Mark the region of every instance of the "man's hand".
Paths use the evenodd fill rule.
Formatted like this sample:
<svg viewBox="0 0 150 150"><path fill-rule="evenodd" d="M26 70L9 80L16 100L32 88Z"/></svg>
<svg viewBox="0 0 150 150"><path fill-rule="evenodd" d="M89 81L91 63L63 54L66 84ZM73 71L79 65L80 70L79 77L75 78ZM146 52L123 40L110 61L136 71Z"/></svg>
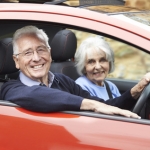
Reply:
<svg viewBox="0 0 150 150"><path fill-rule="evenodd" d="M80 109L83 110L91 110L95 112L106 114L113 115L121 115L127 117L140 119L141 117L134 113L130 111L121 109L120 108L108 105L105 104L97 101L88 99L84 99L81 104L81 105Z"/></svg>

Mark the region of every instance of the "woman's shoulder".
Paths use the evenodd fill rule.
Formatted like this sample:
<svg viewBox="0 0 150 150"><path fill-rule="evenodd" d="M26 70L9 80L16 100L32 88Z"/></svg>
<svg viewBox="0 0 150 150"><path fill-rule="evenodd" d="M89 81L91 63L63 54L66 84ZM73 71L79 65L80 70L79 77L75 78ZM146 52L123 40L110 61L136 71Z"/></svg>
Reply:
<svg viewBox="0 0 150 150"><path fill-rule="evenodd" d="M75 82L80 85L87 86L91 85L91 81L85 76L84 75L80 77L79 77Z"/></svg>
<svg viewBox="0 0 150 150"><path fill-rule="evenodd" d="M81 76L75 80L78 82L78 81L87 80L86 76L82 75L84 76Z"/></svg>
<svg viewBox="0 0 150 150"><path fill-rule="evenodd" d="M91 84L91 82L87 77L83 75L84 76L79 76L81 77L77 78L75 82L77 83L81 83L82 84L83 83L88 84L86 83Z"/></svg>

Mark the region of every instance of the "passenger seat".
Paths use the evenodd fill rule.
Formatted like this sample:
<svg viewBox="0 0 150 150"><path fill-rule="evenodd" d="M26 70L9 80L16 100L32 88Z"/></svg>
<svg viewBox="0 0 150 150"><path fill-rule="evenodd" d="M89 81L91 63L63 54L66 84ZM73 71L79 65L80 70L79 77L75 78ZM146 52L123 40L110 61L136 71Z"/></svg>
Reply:
<svg viewBox="0 0 150 150"><path fill-rule="evenodd" d="M52 62L50 70L54 73L60 73L64 74L68 76L74 80L76 80L79 76L74 65L74 56L76 51L77 45L77 40L75 34L70 30L65 29L58 32L56 34L52 40L51 44L50 42L51 49L51 53L53 62Z"/></svg>

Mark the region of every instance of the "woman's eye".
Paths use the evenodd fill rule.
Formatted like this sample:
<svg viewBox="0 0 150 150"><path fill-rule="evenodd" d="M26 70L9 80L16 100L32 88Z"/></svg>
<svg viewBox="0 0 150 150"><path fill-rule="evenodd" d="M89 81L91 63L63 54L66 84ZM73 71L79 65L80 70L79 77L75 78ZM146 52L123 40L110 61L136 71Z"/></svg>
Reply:
<svg viewBox="0 0 150 150"><path fill-rule="evenodd" d="M90 60L89 59L88 64L94 64L95 61L94 60Z"/></svg>
<svg viewBox="0 0 150 150"><path fill-rule="evenodd" d="M108 61L104 58L103 58L99 61L102 62L106 62Z"/></svg>

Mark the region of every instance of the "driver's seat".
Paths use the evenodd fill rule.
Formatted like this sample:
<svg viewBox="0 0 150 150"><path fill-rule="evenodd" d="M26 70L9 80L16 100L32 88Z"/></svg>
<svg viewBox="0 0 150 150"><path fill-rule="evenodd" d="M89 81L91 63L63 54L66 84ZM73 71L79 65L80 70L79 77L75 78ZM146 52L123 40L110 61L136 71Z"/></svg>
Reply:
<svg viewBox="0 0 150 150"><path fill-rule="evenodd" d="M17 69L16 69L14 60L12 58L13 53L12 42L12 38L7 38L0 40L0 91L1 89L2 84L10 79L15 79L17 78L19 74L19 70ZM0 101L1 99L1 95L0 96ZM1 91L0 93L1 94Z"/></svg>
<svg viewBox="0 0 150 150"><path fill-rule="evenodd" d="M0 85L3 81L4 82L10 79L16 79L18 76L18 71L20 70L16 69L14 60L12 59L13 51L12 42L12 38L7 38L0 40Z"/></svg>

